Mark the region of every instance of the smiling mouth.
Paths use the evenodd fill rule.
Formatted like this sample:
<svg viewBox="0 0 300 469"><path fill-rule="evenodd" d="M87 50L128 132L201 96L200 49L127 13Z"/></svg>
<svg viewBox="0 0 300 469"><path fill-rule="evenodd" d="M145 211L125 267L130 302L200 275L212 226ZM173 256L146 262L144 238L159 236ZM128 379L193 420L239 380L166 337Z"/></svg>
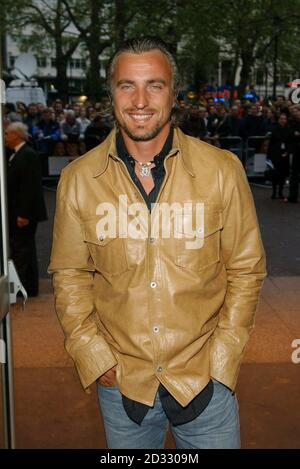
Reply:
<svg viewBox="0 0 300 469"><path fill-rule="evenodd" d="M151 114L147 113L148 114L128 114L131 120L138 123L145 122L149 121L153 115L151 112Z"/></svg>

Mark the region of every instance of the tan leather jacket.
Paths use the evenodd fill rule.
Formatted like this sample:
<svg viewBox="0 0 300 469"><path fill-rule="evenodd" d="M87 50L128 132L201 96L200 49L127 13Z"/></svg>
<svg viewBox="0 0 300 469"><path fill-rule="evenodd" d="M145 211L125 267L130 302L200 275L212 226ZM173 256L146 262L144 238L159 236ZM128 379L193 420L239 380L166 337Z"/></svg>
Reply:
<svg viewBox="0 0 300 469"><path fill-rule="evenodd" d="M53 273L57 313L66 337L66 348L75 362L83 387L87 387L109 369L116 365L118 385L122 393L133 400L152 405L160 381L182 406L186 406L205 386L212 377L234 390L243 353L252 328L260 290L266 273L264 254L251 193L241 164L234 155L187 136L176 128L172 149L165 161L166 176L157 201L161 203L194 203L190 209L195 230L186 230L184 216L181 236L167 238L148 236L138 239L126 237L117 223L115 236L106 235L99 224L101 208L104 201L118 207L120 194L127 197L128 205L139 202L145 206L142 196L129 175L125 164L117 157L114 130L102 144L63 169L58 190L53 245L49 272ZM204 205L204 213L196 220L195 202ZM192 249L187 247L187 241L195 242Z"/></svg>

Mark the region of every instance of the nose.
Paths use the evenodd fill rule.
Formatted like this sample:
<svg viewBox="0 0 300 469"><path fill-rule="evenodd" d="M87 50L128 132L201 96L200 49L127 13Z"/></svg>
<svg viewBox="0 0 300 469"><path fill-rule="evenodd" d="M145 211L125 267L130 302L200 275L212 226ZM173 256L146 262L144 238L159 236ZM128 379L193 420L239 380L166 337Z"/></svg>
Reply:
<svg viewBox="0 0 300 469"><path fill-rule="evenodd" d="M144 88L137 88L135 91L133 98L133 105L138 109L143 109L148 106L149 102L147 92L148 91Z"/></svg>

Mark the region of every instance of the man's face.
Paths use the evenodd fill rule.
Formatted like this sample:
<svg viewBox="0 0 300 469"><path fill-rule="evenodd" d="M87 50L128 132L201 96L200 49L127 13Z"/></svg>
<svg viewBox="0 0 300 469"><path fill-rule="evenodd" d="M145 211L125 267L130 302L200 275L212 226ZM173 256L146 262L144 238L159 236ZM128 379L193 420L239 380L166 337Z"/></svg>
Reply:
<svg viewBox="0 0 300 469"><path fill-rule="evenodd" d="M39 113L42 113L45 108L44 104L40 103L37 103L37 106L36 106Z"/></svg>
<svg viewBox="0 0 300 469"><path fill-rule="evenodd" d="M127 53L121 54L116 60L112 81L113 104L115 117L120 127L132 140L139 141L143 141L152 140L161 133L163 129L170 127L170 117L175 98L172 86L172 70L169 62L165 55L158 50L155 50L139 54Z"/></svg>
<svg viewBox="0 0 300 469"><path fill-rule="evenodd" d="M59 112L63 110L63 106L61 102L58 101L54 103L54 108L56 112Z"/></svg>
<svg viewBox="0 0 300 469"><path fill-rule="evenodd" d="M287 116L285 114L281 114L278 121L281 126L285 126L287 123Z"/></svg>
<svg viewBox="0 0 300 469"><path fill-rule="evenodd" d="M30 106L29 106L28 110L28 114L33 117L35 117L37 114L37 110L36 106L32 105Z"/></svg>
<svg viewBox="0 0 300 469"><path fill-rule="evenodd" d="M42 115L42 117L43 121L48 122L51 120L51 114L48 110L47 112L43 112Z"/></svg>
<svg viewBox="0 0 300 469"><path fill-rule="evenodd" d="M20 137L18 133L8 128L5 131L5 144L9 149L14 150L14 149L20 142Z"/></svg>

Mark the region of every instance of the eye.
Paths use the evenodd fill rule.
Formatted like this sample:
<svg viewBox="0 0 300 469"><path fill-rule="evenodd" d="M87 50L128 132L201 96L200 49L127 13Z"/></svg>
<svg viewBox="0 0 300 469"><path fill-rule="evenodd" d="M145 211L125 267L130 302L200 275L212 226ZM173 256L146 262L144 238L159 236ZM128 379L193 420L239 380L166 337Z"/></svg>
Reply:
<svg viewBox="0 0 300 469"><path fill-rule="evenodd" d="M122 84L120 88L122 89L120 90L124 90L124 91L132 89L132 85L130 84Z"/></svg>
<svg viewBox="0 0 300 469"><path fill-rule="evenodd" d="M163 88L161 84L157 84L153 83L155 84L151 84L151 88L155 90L161 90Z"/></svg>

